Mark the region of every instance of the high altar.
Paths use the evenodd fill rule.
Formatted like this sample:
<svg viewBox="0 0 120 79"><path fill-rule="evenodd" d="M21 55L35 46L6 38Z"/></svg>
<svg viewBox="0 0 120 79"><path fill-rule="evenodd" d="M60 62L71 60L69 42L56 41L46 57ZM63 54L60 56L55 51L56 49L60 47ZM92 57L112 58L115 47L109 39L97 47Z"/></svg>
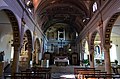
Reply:
<svg viewBox="0 0 120 79"><path fill-rule="evenodd" d="M54 60L54 64L57 66L65 66L69 65L69 60L67 56L56 56Z"/></svg>

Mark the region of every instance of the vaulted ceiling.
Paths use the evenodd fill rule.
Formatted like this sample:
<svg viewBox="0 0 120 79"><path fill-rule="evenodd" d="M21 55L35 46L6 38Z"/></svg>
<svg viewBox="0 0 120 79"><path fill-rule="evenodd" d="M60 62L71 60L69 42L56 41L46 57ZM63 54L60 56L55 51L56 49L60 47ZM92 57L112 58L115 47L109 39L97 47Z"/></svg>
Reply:
<svg viewBox="0 0 120 79"><path fill-rule="evenodd" d="M41 29L45 32L48 28L57 23L62 23L67 24L71 27L74 28L75 31L79 33L82 31L85 26L89 21L92 16L91 13L91 7L93 3L96 0L33 0L33 2L35 9L35 16L37 17L35 17L37 21L40 26Z"/></svg>

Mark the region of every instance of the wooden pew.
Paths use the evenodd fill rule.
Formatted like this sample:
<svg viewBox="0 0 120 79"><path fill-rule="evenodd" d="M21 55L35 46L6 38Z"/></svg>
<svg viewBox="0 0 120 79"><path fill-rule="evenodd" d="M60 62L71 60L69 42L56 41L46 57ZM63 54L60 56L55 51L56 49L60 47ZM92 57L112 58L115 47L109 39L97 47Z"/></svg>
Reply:
<svg viewBox="0 0 120 79"><path fill-rule="evenodd" d="M14 76L8 76L10 75L4 76L4 79L50 79L46 77L46 73L42 72L38 72L36 73L15 73Z"/></svg>
<svg viewBox="0 0 120 79"><path fill-rule="evenodd" d="M46 77L46 73L44 72L38 72L36 73L15 73L15 77L13 78L17 79L15 78L28 79L49 79Z"/></svg>
<svg viewBox="0 0 120 79"><path fill-rule="evenodd" d="M81 74L88 73L94 73L95 72L95 68L74 68L74 75L75 75L77 79L81 79L82 78L83 79L85 77Z"/></svg>
<svg viewBox="0 0 120 79"><path fill-rule="evenodd" d="M50 71L51 73L51 68L44 68L38 67L40 68L36 67L35 68L29 69L25 70L27 71L23 71L16 73L14 73L14 76L9 75L5 75L4 78L5 79L9 79L7 78L12 79L50 79L51 78L51 74Z"/></svg>
<svg viewBox="0 0 120 79"><path fill-rule="evenodd" d="M97 79L109 79L107 78L112 79L120 79L120 74L83 74L85 75L85 79L92 79L90 78L94 79L92 78Z"/></svg>
<svg viewBox="0 0 120 79"><path fill-rule="evenodd" d="M78 70L79 71L94 71L96 69L94 68L74 68L74 74L79 74Z"/></svg>
<svg viewBox="0 0 120 79"><path fill-rule="evenodd" d="M51 77L51 67L33 67L31 70L36 73L41 72L42 72L46 73L46 79L50 79Z"/></svg>
<svg viewBox="0 0 120 79"><path fill-rule="evenodd" d="M74 68L74 74L76 75L77 79L84 79L85 77L84 78L85 75L83 74L107 74L107 72L101 72L101 70L95 70L95 68Z"/></svg>

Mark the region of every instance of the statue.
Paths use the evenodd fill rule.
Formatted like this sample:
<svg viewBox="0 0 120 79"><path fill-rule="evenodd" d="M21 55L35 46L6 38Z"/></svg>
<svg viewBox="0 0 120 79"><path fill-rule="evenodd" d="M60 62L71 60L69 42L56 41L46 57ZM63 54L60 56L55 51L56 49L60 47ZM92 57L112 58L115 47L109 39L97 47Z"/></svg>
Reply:
<svg viewBox="0 0 120 79"><path fill-rule="evenodd" d="M4 51L3 51L1 52L0 53L0 61L4 61Z"/></svg>

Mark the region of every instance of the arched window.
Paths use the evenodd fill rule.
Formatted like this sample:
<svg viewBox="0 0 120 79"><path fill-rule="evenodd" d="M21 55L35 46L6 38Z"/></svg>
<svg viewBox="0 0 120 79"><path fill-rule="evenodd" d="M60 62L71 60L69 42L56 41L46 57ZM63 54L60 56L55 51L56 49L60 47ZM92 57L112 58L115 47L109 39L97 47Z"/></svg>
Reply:
<svg viewBox="0 0 120 79"><path fill-rule="evenodd" d="M97 4L96 2L95 2L92 7L93 7L93 12L94 12L98 9Z"/></svg>

